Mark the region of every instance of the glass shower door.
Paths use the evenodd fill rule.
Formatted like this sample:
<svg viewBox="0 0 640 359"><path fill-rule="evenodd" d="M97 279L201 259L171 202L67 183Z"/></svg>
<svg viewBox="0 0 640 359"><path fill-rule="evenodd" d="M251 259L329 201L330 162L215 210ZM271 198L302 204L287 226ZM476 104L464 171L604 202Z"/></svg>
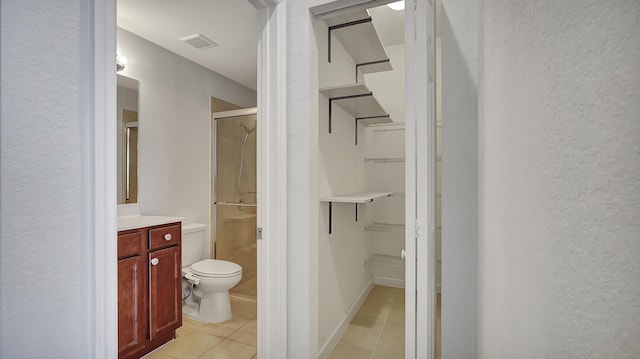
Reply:
<svg viewBox="0 0 640 359"><path fill-rule="evenodd" d="M256 113L255 109L228 111L214 114L215 133L214 176L214 217L215 223L214 248L215 258L233 262L239 264L243 269L243 275L240 283L229 291L233 294L255 299L257 295L257 246L255 233L256 223L256 129Z"/></svg>

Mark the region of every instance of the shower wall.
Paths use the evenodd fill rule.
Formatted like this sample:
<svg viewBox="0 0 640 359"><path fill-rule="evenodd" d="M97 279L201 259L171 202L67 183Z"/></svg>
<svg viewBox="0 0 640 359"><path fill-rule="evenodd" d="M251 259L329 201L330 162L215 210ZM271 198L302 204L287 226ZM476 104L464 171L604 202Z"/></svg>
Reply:
<svg viewBox="0 0 640 359"><path fill-rule="evenodd" d="M255 298L257 294L256 268L257 262L257 252L255 232L256 220L256 114L251 115L217 118L215 122L215 202L215 258L229 261L239 264L243 269L243 276L239 284L230 290L233 294Z"/></svg>

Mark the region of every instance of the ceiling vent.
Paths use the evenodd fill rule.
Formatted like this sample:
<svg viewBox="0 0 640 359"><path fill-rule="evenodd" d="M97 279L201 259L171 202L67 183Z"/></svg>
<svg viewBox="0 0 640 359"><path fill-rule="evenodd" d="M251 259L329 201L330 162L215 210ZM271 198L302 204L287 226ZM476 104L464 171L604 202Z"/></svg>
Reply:
<svg viewBox="0 0 640 359"><path fill-rule="evenodd" d="M179 40L184 42L188 44L197 49L204 49L214 47L218 45L218 44L201 34L197 33L192 35L186 36L179 39Z"/></svg>

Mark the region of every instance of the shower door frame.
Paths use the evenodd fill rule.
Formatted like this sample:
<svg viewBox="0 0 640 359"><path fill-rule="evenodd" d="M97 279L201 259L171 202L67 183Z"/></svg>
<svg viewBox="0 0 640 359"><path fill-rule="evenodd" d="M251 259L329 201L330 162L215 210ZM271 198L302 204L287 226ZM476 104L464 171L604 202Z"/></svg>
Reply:
<svg viewBox="0 0 640 359"><path fill-rule="evenodd" d="M217 156L217 130L216 121L220 119L226 119L254 115L256 116L256 134L259 128L257 118L257 107L249 108L216 112L212 113L211 117L210 132L210 155L209 159L210 169L210 219L211 227L209 240L211 245L210 252L211 258L216 258L217 226ZM256 135L256 204L236 204L239 206L248 206L256 208L256 226L259 227L260 212L259 207L261 202L259 186L260 177L258 171L260 160L259 142L259 137Z"/></svg>

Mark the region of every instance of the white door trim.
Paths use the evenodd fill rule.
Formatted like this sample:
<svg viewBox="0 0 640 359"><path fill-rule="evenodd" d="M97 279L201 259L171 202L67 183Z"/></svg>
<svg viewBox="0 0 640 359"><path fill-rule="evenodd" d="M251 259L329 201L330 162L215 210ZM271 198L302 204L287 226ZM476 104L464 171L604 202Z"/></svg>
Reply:
<svg viewBox="0 0 640 359"><path fill-rule="evenodd" d="M435 16L433 0L413 0L407 4L405 12L405 31L406 141L406 233L405 237L406 255L406 285L405 358L433 358L435 354L435 286L436 263L435 248L435 121Z"/></svg>
<svg viewBox="0 0 640 359"><path fill-rule="evenodd" d="M93 273L93 301L91 310L93 314L93 343L90 344L93 358L102 358L106 359L117 358L118 335L117 330L117 227L116 220L117 206L116 202L117 190L113 175L116 171L116 120L116 76L115 65L116 43L116 0L94 0L86 8L91 10L90 21L94 32L87 36L93 47L93 68L88 70L93 86L93 104L86 116L93 119L93 163L92 183L87 184L93 188L94 206L88 227L91 239Z"/></svg>
<svg viewBox="0 0 640 359"><path fill-rule="evenodd" d="M287 82L286 59L287 53L286 2L274 0L249 0L258 10L258 106L258 129L257 146L258 150L258 207L257 226L262 229L262 239L258 242L258 358L287 358L287 182Z"/></svg>
<svg viewBox="0 0 640 359"><path fill-rule="evenodd" d="M262 206L257 210L265 215L260 224L263 228L263 240L258 246L259 276L258 341L258 354L265 358L286 358L287 339L286 284L286 121L286 7L277 0L248 0L259 9L258 66L258 120L264 124L264 131L260 136L262 156L262 179L260 190L263 195ZM93 236L93 324L93 343L89 344L94 358L117 359L117 254L116 195L116 184L111 175L116 169L116 133L115 122L110 120L116 117L116 75L115 68L116 38L116 0L94 0L90 19L93 32L89 41L93 43L94 55L93 68L88 72L93 75L94 103L88 115L93 117L94 150L93 163L94 208L88 230Z"/></svg>
<svg viewBox="0 0 640 359"><path fill-rule="evenodd" d="M416 86L415 75L415 28L416 16L412 6L413 0L405 4L405 158L405 259L405 359L416 359L416 229L416 110L416 95L415 90Z"/></svg>

